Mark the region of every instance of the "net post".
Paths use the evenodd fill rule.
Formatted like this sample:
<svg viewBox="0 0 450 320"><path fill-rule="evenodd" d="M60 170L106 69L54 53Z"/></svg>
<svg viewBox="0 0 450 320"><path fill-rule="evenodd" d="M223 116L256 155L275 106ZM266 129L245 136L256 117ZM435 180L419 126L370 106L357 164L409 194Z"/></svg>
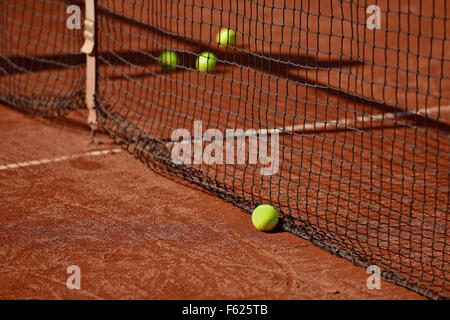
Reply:
<svg viewBox="0 0 450 320"><path fill-rule="evenodd" d="M85 0L85 8L84 35L85 41L83 47L81 48L81 52L86 54L86 104L89 111L87 122L91 129L93 141L94 140L95 132L98 128L96 111L95 110L95 106L94 95L96 91L96 59L95 36L96 38L95 29L95 0Z"/></svg>

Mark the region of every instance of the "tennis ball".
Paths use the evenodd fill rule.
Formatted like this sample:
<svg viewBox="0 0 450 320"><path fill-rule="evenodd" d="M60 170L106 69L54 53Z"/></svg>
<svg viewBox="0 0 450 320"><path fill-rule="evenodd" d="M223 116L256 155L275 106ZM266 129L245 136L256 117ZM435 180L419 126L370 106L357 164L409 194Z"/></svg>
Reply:
<svg viewBox="0 0 450 320"><path fill-rule="evenodd" d="M220 47L231 46L235 46L236 42L236 34L234 30L227 28L222 28L217 34L216 38L216 42L218 43Z"/></svg>
<svg viewBox="0 0 450 320"><path fill-rule="evenodd" d="M277 224L279 219L278 214L275 208L270 205L264 204L258 206L253 210L252 215L252 222L256 229L263 231L269 231L275 228Z"/></svg>
<svg viewBox="0 0 450 320"><path fill-rule="evenodd" d="M178 64L178 57L176 53L172 51L164 51L159 55L158 59L158 63L161 67L163 71L171 71L175 70Z"/></svg>
<svg viewBox="0 0 450 320"><path fill-rule="evenodd" d="M209 52L202 52L196 61L196 69L202 72L213 72L215 71L217 58L216 57L213 53Z"/></svg>

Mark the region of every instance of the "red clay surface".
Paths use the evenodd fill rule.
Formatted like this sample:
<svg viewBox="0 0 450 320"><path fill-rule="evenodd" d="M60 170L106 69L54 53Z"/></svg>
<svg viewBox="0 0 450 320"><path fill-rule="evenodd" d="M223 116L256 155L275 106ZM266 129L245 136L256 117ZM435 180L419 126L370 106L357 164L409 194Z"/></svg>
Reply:
<svg viewBox="0 0 450 320"><path fill-rule="evenodd" d="M253 228L250 217L237 208L204 192L156 174L124 151L119 154L94 157L83 157L61 162L0 171L0 287L0 299L422 299L420 295L382 280L380 290L367 290L366 285L367 273L344 259L338 258L289 233L262 233ZM100 137L104 144L96 146L89 143L89 132L85 124L86 112L75 112L66 119L53 121L27 115L0 105L0 165L82 153L94 150L118 148L104 136ZM68 290L66 268L71 265L79 265L82 274L81 290Z"/></svg>

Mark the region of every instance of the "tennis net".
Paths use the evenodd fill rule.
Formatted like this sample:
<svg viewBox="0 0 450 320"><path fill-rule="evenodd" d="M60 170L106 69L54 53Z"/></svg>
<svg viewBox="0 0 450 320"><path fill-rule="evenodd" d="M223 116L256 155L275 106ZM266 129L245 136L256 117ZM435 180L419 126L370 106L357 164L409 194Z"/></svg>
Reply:
<svg viewBox="0 0 450 320"><path fill-rule="evenodd" d="M283 228L363 267L377 265L385 278L432 298L449 297L449 245L448 247L450 142L449 136L450 104L449 7L445 1L376 1L376 8L365 1L326 0L312 1L268 0L264 1L187 0L183 1L133 1L99 0L97 4L98 55L96 107L101 123L114 140L152 168L193 182L249 212L259 203L270 203L280 210L283 220ZM244 162L237 160L237 143L229 148L217 141L227 136L228 129L244 131ZM218 60L215 72L205 73L196 70L196 59L205 51L214 53ZM178 68L170 73L160 68L158 56L167 49L178 54ZM215 36L223 26L236 31L236 46L218 47ZM182 132L185 149L174 158L174 148L180 144L173 132ZM278 164L273 156L275 132L279 138ZM197 147L201 157L188 153ZM225 156L234 155L234 162L225 161ZM272 164L271 174L261 173ZM260 142L256 149L250 144Z"/></svg>
<svg viewBox="0 0 450 320"><path fill-rule="evenodd" d="M68 10L70 5L77 4L81 10L84 6L83 1L35 0L1 0L0 5L0 102L27 112L51 117L64 115L72 110L85 107L85 56L79 52L83 41L83 32L81 27L72 29L67 26L67 20L73 11Z"/></svg>

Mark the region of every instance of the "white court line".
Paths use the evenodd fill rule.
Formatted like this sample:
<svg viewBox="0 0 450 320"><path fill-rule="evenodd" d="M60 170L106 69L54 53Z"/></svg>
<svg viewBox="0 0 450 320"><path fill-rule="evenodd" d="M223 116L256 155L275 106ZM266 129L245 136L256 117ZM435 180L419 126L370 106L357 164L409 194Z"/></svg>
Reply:
<svg viewBox="0 0 450 320"><path fill-rule="evenodd" d="M98 156L110 154L116 154L121 152L121 149L112 149L110 150L92 151L81 154L77 154L68 156L62 156L54 158L48 159L34 160L22 162L3 165L0 165L0 171L27 167L50 163L54 163L68 160L78 158L85 156Z"/></svg>
<svg viewBox="0 0 450 320"><path fill-rule="evenodd" d="M308 132L313 132L331 130L336 128L349 129L357 128L364 124L365 128L374 127L374 123L381 123L385 122L401 123L400 118L418 115L435 120L439 120L438 114L442 110L448 110L450 113L450 105L444 106L429 107L411 111L406 110L393 113L383 113L372 115L365 115L359 116L354 119L345 118L337 120L318 121L286 127L282 127L271 129L263 129L259 130L258 134L288 133L293 132L297 133ZM447 116L442 116L442 120L449 120Z"/></svg>

